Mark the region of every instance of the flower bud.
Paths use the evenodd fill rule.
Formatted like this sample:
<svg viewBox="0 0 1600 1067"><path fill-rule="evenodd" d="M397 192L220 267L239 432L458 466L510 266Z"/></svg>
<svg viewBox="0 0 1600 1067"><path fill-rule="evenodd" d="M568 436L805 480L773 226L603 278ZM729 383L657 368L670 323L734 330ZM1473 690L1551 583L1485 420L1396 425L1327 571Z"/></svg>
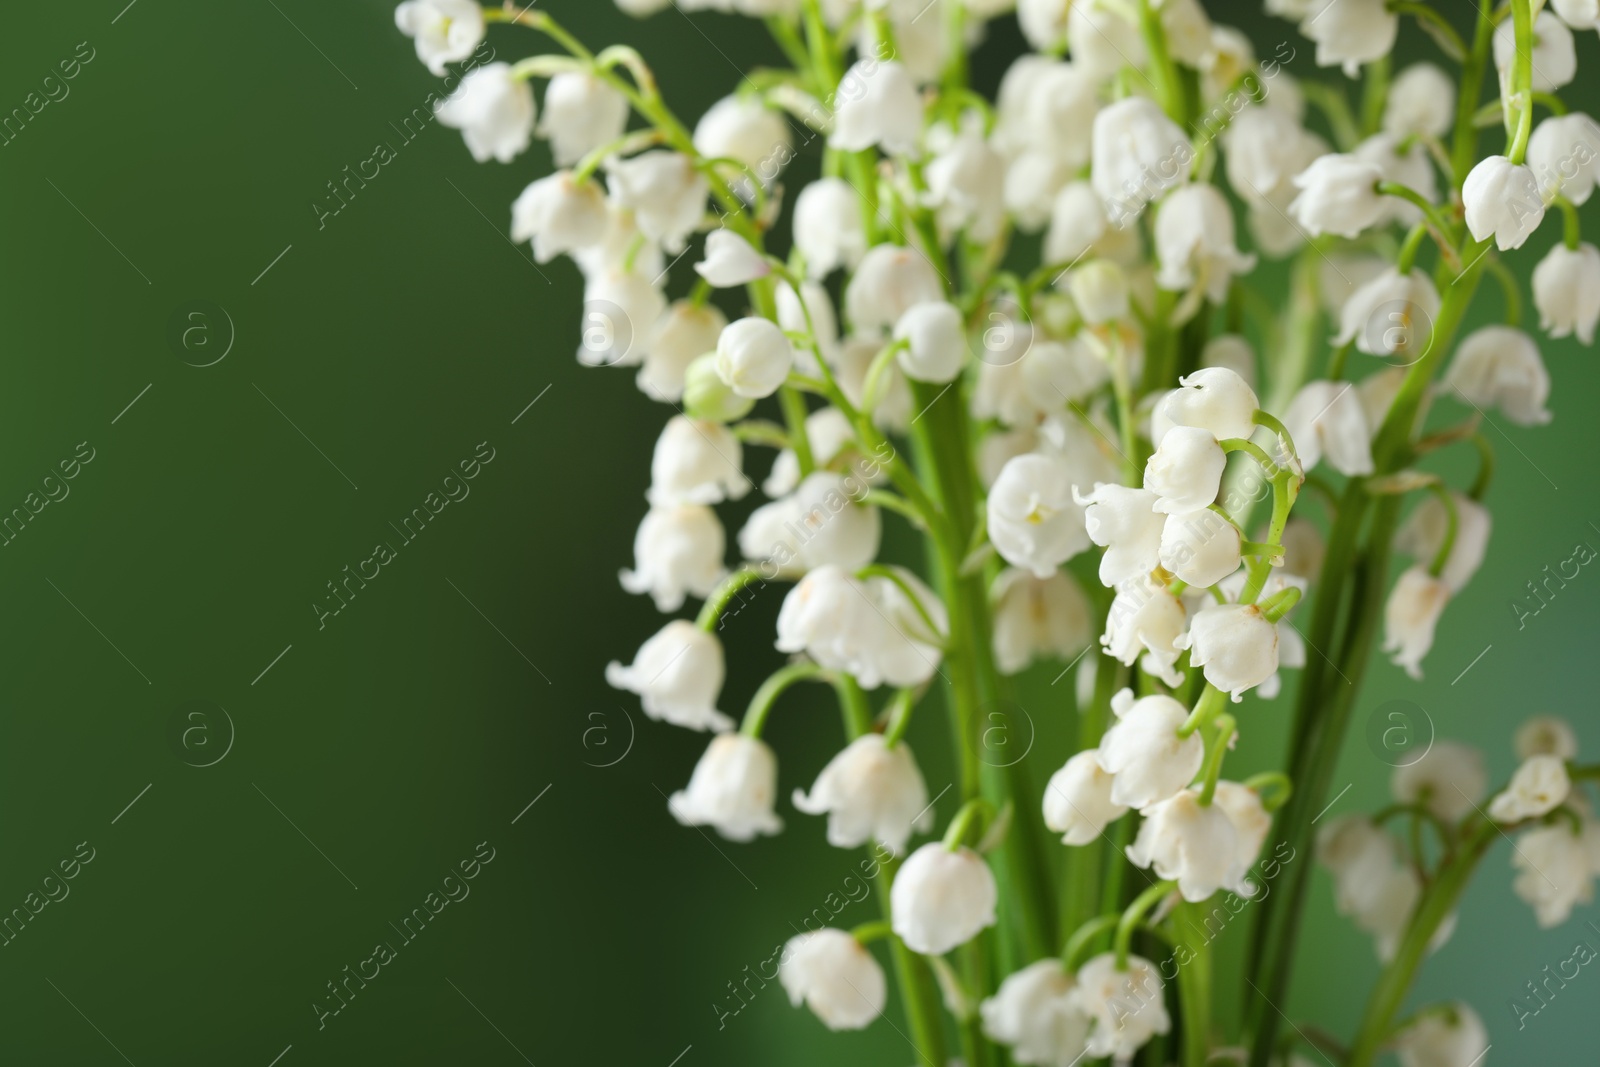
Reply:
<svg viewBox="0 0 1600 1067"><path fill-rule="evenodd" d="M508 64L496 62L476 68L465 75L455 92L435 106L435 115L441 124L461 131L467 147L475 160L481 163L493 158L506 164L526 149L531 139L537 112L532 92L527 82L515 79Z"/></svg>
<svg viewBox="0 0 1600 1067"><path fill-rule="evenodd" d="M1112 800L1113 776L1100 766L1097 750L1090 749L1076 754L1050 778L1044 794L1043 813L1045 826L1054 832L1063 834L1063 844L1075 846L1086 845L1099 840L1107 825L1127 812L1129 808Z"/></svg>
<svg viewBox="0 0 1600 1067"><path fill-rule="evenodd" d="M887 999L886 979L882 969L870 952L846 931L829 927L796 935L787 942L779 964L779 979L793 1006L805 1003L830 1030L862 1030L882 1013Z"/></svg>
<svg viewBox="0 0 1600 1067"><path fill-rule="evenodd" d="M785 382L794 363L794 351L789 341L777 324L765 318L749 317L730 323L719 338L716 351L716 372L724 383L740 396L757 399L772 395Z"/></svg>
<svg viewBox="0 0 1600 1067"><path fill-rule="evenodd" d="M892 853L903 854L913 831L927 832L934 822L925 783L909 748L903 742L887 748L882 734L868 733L856 739L829 761L815 782L809 795L796 789L791 800L802 813L828 816L827 842L838 848L854 848L875 840Z"/></svg>
<svg viewBox="0 0 1600 1067"><path fill-rule="evenodd" d="M1558 244L1536 265L1532 278L1534 302L1540 313L1541 327L1554 339L1575 334L1583 345L1591 345L1600 316L1600 250L1590 243L1581 243L1576 250Z"/></svg>
<svg viewBox="0 0 1600 1067"><path fill-rule="evenodd" d="M720 423L732 422L744 417L754 407L754 400L739 395L724 382L717 368L718 357L713 350L691 360L685 371L682 399L685 411L694 419Z"/></svg>
<svg viewBox="0 0 1600 1067"><path fill-rule="evenodd" d="M1476 241L1485 241L1492 236L1501 251L1520 247L1544 219L1545 208L1534 172L1527 166L1514 164L1506 156L1488 156L1475 166L1466 178L1462 190L1466 225Z"/></svg>
<svg viewBox="0 0 1600 1067"><path fill-rule="evenodd" d="M1170 514L1188 513L1206 508L1216 500L1227 457L1211 432L1197 427L1175 426L1163 435L1159 446L1147 462L1144 473L1144 486L1160 498L1152 505L1155 511Z"/></svg>
<svg viewBox="0 0 1600 1067"><path fill-rule="evenodd" d="M715 736L694 769L687 788L673 793L667 802L670 813L685 826L712 826L726 839L744 843L760 835L772 835L782 830L782 820L773 812L777 780L777 764L773 752L761 739L737 733L726 733Z"/></svg>
<svg viewBox="0 0 1600 1067"><path fill-rule="evenodd" d="M907 347L897 354L897 360L908 378L918 381L943 384L960 375L967 353L964 323L960 311L953 305L943 300L914 305L901 316L894 328L894 339L907 342Z"/></svg>
<svg viewBox="0 0 1600 1067"><path fill-rule="evenodd" d="M1165 520L1160 539L1159 556L1161 565L1180 580L1197 589L1209 588L1238 570L1241 562L1241 537L1237 528L1223 516L1209 508L1190 513L1169 515Z"/></svg>
<svg viewBox="0 0 1600 1067"><path fill-rule="evenodd" d="M1164 419L1173 426L1199 427L1220 440L1235 438L1249 439L1255 429L1254 418L1259 405L1255 392L1238 373L1224 368L1204 368L1179 379L1182 388L1168 393L1161 402Z"/></svg>
<svg viewBox="0 0 1600 1067"><path fill-rule="evenodd" d="M623 136L630 111L628 101L618 90L588 71L568 71L555 74L547 85L539 134L550 141L552 156L558 168L575 165L592 151L603 147Z"/></svg>
<svg viewBox="0 0 1600 1067"><path fill-rule="evenodd" d="M641 646L629 667L612 660L605 669L606 682L612 686L639 694L643 709L650 718L695 730L727 731L733 728L733 721L714 708L725 676L723 648L717 639L686 620L672 620Z"/></svg>
<svg viewBox="0 0 1600 1067"><path fill-rule="evenodd" d="M966 846L951 852L942 842L931 842L915 850L896 874L891 890L892 929L912 951L927 955L940 955L966 942L996 922L997 885L984 859Z"/></svg>
<svg viewBox="0 0 1600 1067"><path fill-rule="evenodd" d="M723 564L725 533L715 513L705 505L685 504L651 508L641 523L634 541L635 568L620 571L620 584L629 593L650 593L659 612L672 613L682 607L687 593L703 598L713 592L727 572Z"/></svg>

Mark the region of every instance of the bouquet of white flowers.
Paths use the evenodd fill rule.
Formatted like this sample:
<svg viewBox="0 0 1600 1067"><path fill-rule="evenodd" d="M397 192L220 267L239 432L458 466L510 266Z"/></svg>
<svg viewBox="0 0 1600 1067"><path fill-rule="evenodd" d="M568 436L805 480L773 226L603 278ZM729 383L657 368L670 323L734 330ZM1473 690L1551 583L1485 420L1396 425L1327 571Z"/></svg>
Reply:
<svg viewBox="0 0 1600 1067"><path fill-rule="evenodd" d="M1550 381L1501 252L1522 246L1557 211L1566 226L1532 276L1541 330L1591 343L1600 310L1600 251L1581 240L1577 211L1600 179L1600 126L1557 96L1577 71L1573 31L1600 26L1594 0L1482 0L1468 34L1427 1L1266 0L1315 44L1315 63L1364 80L1357 105L1338 77L1301 85L1283 69L1292 48L1260 61L1244 33L1211 21L1197 0L677 0L764 19L789 64L753 71L691 128L672 112L643 56L625 45L591 51L542 7L406 0L395 19L435 74L473 54L491 23L515 24L555 51L474 67L436 111L478 160L510 161L542 136L559 170L530 184L511 207L511 235L543 262L567 254L586 279L580 361L637 368L637 387L672 409L652 456L649 502L622 585L671 614L700 597L698 617L671 621L605 676L656 720L714 735L669 813L737 842L780 831L777 757L760 736L777 700L794 683L820 680L837 692L846 743L793 808L826 818L830 845L877 848L883 922L800 934L782 952L781 984L832 1029L865 1028L885 1009L890 985L871 943L886 942L910 1037L926 1067L945 1067L954 1039L968 1067L1005 1063L1300 1064L1293 1045L1360 1067L1392 1048L1409 1067L1482 1063L1488 1036L1471 1007L1450 1002L1396 1020L1422 959L1449 936L1462 887L1495 841L1517 833L1515 887L1544 926L1563 922L1600 874L1600 831L1580 784L1600 777L1561 720L1531 719L1515 736L1521 768L1492 799L1479 753L1445 740L1393 771L1391 807L1316 825L1374 643L1419 677L1442 612L1484 559L1493 450L1478 428L1491 410L1522 427L1547 422ZM1337 908L1373 936L1384 970L1350 1039L1281 1025L1311 855L1334 874ZM983 760L983 710L1007 699L1013 675L1043 658L1076 668L1077 741L1038 799L1026 763ZM776 626L781 663L737 721L719 709L725 670L718 620L752 583L790 583ZM961 806L937 840L924 779L903 736L934 690L950 716ZM1282 767L1242 777L1228 755L1254 709L1242 697L1276 698L1285 668L1299 672L1291 739ZM1241 1017L1215 1013L1208 924L1239 914L1251 902ZM1012 8L1030 45L989 100L969 86L967 51ZM762 504L738 533L734 568L715 505L747 496L746 446L776 449ZM927 541L926 574L878 561L883 522L905 521ZM1465 446L1481 456L1479 477L1463 490L1415 465L1433 451ZM1485 274L1501 287L1505 323L1455 336ZM1402 23L1430 36L1442 60L1390 71ZM1276 308L1249 281L1264 261L1284 264L1288 297ZM1426 431L1433 399L1461 404L1463 421ZM784 178L797 158L820 156L820 176L797 189ZM793 247L776 256L766 238L789 208ZM677 263L693 254L694 284L669 301ZM742 294L733 321L710 300L718 289ZM617 0L642 17L670 0Z"/></svg>

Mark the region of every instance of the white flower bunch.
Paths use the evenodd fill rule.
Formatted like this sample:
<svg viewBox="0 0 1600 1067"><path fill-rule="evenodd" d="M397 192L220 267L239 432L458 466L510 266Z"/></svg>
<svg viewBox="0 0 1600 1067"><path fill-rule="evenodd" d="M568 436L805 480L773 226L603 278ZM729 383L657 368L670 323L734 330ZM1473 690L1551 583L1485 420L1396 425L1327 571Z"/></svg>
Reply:
<svg viewBox="0 0 1600 1067"><path fill-rule="evenodd" d="M844 741L791 806L825 821L830 845L879 849L882 920L796 936L779 971L789 997L834 1030L868 1027L886 1008L888 980L872 946L885 943L922 1059L948 1061L943 999L968 1062L1068 1066L1087 1056L1128 1063L1181 1014L1183 1067L1250 1054L1250 1063L1288 1062L1268 1000L1209 1019L1212 955L1187 952L1196 909L1221 891L1251 904L1257 947L1243 977L1280 1000L1289 984L1308 866L1279 859L1313 851L1335 875L1337 908L1373 936L1386 969L1344 1062L1369 1067L1391 1042L1405 1063L1468 1065L1487 1047L1481 1021L1463 1004L1425 1010L1400 1030L1394 1017L1426 951L1448 938L1461 885L1503 829L1518 833L1516 892L1550 925L1592 896L1599 839L1570 727L1536 719L1518 733L1519 770L1490 798L1481 756L1447 741L1393 774L1391 808L1316 826L1373 645L1416 677L1488 551L1492 450L1480 419L1536 428L1552 419L1553 379L1502 255L1562 226L1531 275L1532 305L1545 338L1591 344L1600 321L1600 250L1583 241L1578 210L1600 182L1600 125L1558 98L1577 71L1575 30L1600 24L1592 1L1484 3L1470 38L1428 2L1266 0L1314 44L1315 90L1288 73L1292 47L1260 59L1246 34L1213 21L1199 0L676 0L677 8L763 18L785 61L752 74L694 122L677 115L643 54L627 44L591 50L545 6L406 0L394 20L438 75L503 28L551 50L474 68L437 110L478 161L514 162L540 140L552 161L511 204L510 235L544 264L568 257L585 283L578 362L631 368L643 395L667 406L623 588L676 615L605 677L656 720L714 735L669 814L738 842L781 832L779 758L762 734L781 697L800 682L824 682L840 708ZM783 583L774 646L784 657L737 718L726 712L723 631L733 604ZM1044 712L1077 727L1040 799L1030 783L1037 756L1010 746L1011 711L1035 678L1077 672ZM1293 722L1282 764L1246 773L1234 748L1266 701L1293 690ZM1033 51L1011 61L992 102L974 90L968 61L990 22L1013 14ZM953 810L938 811L907 737L921 750L952 739ZM1480 474L1464 487L1415 466L1428 452L1475 443ZM1506 320L1457 336L1486 276L1505 287ZM1390 52L1414 31L1441 55L1389 75ZM900 533L925 541L925 567L903 565ZM722 515L756 493L730 546ZM674 0L617 0L641 19ZM1398 818L1415 825L1405 848L1383 828ZM1358 110L1344 80L1364 78ZM941 704L948 728L923 722Z"/></svg>

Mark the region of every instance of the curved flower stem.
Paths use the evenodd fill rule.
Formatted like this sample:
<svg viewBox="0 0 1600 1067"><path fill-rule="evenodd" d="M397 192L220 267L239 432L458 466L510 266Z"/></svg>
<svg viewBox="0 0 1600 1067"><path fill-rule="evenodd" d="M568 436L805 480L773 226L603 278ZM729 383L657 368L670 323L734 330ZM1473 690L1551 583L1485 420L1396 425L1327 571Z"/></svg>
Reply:
<svg viewBox="0 0 1600 1067"><path fill-rule="evenodd" d="M1064 967L1069 971L1075 971L1081 962L1079 958L1083 953L1099 936L1114 929L1121 922L1121 916L1113 913L1096 917L1078 927L1067 941L1061 954Z"/></svg>
<svg viewBox="0 0 1600 1067"><path fill-rule="evenodd" d="M695 624L704 631L711 632L719 627L721 615L735 596L748 585L762 579L760 572L753 567L744 567L730 574L704 603Z"/></svg>
<svg viewBox="0 0 1600 1067"><path fill-rule="evenodd" d="M1457 52L1457 58L1464 57L1468 54L1467 46L1450 22L1439 12L1428 4L1411 0L1390 0L1387 6L1390 11L1399 14L1410 14L1425 23Z"/></svg>
<svg viewBox="0 0 1600 1067"><path fill-rule="evenodd" d="M1517 102L1518 116L1511 144L1506 154L1514 164L1521 164L1524 160L1531 132L1534 107L1532 96L1532 52L1534 44L1533 17L1531 0L1510 0L1514 28L1515 54L1512 70L1512 99Z"/></svg>
<svg viewBox="0 0 1600 1067"><path fill-rule="evenodd" d="M943 838L943 842L946 848L953 852L963 847L968 837L979 836L994 818L994 806L981 796L968 800L959 810L948 826Z"/></svg>
<svg viewBox="0 0 1600 1067"><path fill-rule="evenodd" d="M1564 226L1564 243L1567 250L1576 251L1581 243L1581 223L1577 207L1566 196L1557 196L1554 201L1554 205L1560 208L1563 214Z"/></svg>
<svg viewBox="0 0 1600 1067"><path fill-rule="evenodd" d="M1494 276L1502 291L1506 306L1504 317L1507 325L1520 328L1523 314L1523 303L1519 282L1515 275L1498 255L1490 255L1487 261L1487 268Z"/></svg>
<svg viewBox="0 0 1600 1067"><path fill-rule="evenodd" d="M1236 721L1232 715L1224 713L1215 718L1214 729L1202 773L1203 786L1198 802L1201 807L1210 806L1213 802L1223 763L1236 728Z"/></svg>
<svg viewBox="0 0 1600 1067"><path fill-rule="evenodd" d="M1227 696L1208 682L1198 702L1188 718L1178 731L1178 737L1184 738L1209 725L1226 708Z"/></svg>
<svg viewBox="0 0 1600 1067"><path fill-rule="evenodd" d="M1270 798L1262 797L1262 803L1267 812L1274 812L1283 806L1293 794L1293 784L1289 776L1281 772L1264 772L1245 779L1242 784L1259 794L1268 788L1274 788L1274 795Z"/></svg>
<svg viewBox="0 0 1600 1067"><path fill-rule="evenodd" d="M884 743L886 748L892 748L901 741L909 727L917 701L917 692L909 688L901 688L896 691L887 709L888 720L884 733Z"/></svg>
<svg viewBox="0 0 1600 1067"><path fill-rule="evenodd" d="M1392 962L1384 969L1369 998L1360 1028L1345 1067L1371 1067L1392 1030L1392 1023L1438 928L1454 908L1477 865L1497 836L1497 827L1485 820L1468 837L1462 849L1443 868L1436 879L1427 889L1412 915L1405 934Z"/></svg>
<svg viewBox="0 0 1600 1067"><path fill-rule="evenodd" d="M803 662L785 667L773 673L760 687L753 696L742 720L739 732L746 737L759 738L772 709L778 699L788 688L799 682L811 680L826 680L827 671L815 663Z"/></svg>
<svg viewBox="0 0 1600 1067"><path fill-rule="evenodd" d="M1443 505L1447 518L1446 530L1439 547L1429 567L1429 574L1436 578L1441 576L1452 554L1459 528L1459 520L1458 511L1454 497L1450 490L1441 482L1435 482L1430 487Z"/></svg>
<svg viewBox="0 0 1600 1067"><path fill-rule="evenodd" d="M1272 478L1280 469L1270 455L1260 446L1249 440L1241 438L1228 438L1218 442L1224 453L1241 452L1256 460L1268 478Z"/></svg>
<svg viewBox="0 0 1600 1067"><path fill-rule="evenodd" d="M857 925L850 930L851 936L860 944L864 945L876 940L886 939L892 936L892 927L890 922L885 919L871 921Z"/></svg>
<svg viewBox="0 0 1600 1067"><path fill-rule="evenodd" d="M1116 964L1118 971L1127 971L1132 936L1144 914L1177 888L1177 881L1164 880L1145 889L1123 912L1118 922L1113 942Z"/></svg>

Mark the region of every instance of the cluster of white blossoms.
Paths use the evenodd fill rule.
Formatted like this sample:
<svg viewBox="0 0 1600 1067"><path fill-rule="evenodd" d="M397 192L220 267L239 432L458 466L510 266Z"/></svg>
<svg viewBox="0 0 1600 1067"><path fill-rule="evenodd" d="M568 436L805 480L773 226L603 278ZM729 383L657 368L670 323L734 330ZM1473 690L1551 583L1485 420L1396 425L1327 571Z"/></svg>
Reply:
<svg viewBox="0 0 1600 1067"><path fill-rule="evenodd" d="M1516 889L1547 926L1593 895L1597 838L1570 729L1538 719L1517 737L1524 763L1503 792L1487 800L1482 759L1445 741L1394 776L1394 807L1315 828L1361 675L1376 646L1414 678L1488 548L1492 446L1480 423L1547 424L1553 384L1504 253L1561 230L1531 273L1532 304L1545 337L1591 343L1600 320L1600 250L1583 241L1578 211L1600 183L1600 124L1559 99L1576 74L1577 30L1600 27L1593 0L1513 0L1479 6L1472 36L1427 2L1265 0L1266 11L1296 22L1331 81L1301 85L1287 42L1268 57L1193 0L676 0L676 8L763 18L782 54L690 124L674 113L644 56L625 44L592 51L541 5L406 0L394 17L433 74L468 58L496 23L533 31L555 51L474 67L436 111L480 162L548 152L552 168L515 198L508 231L543 263L567 256L585 284L579 362L629 369L640 392L665 406L643 513L620 584L672 618L604 676L655 720L712 735L702 758L666 806L675 820L742 842L782 831L779 757L761 735L781 696L797 682L824 682L839 701L845 744L789 802L837 847L884 850L882 921L802 932L785 947L781 985L833 1030L867 1027L886 1007L889 981L871 946L886 941L921 1063L947 1061L940 992L968 1062L1066 1066L1088 1057L1154 1057L1289 1063L1269 1002L1245 1004L1240 1020L1190 1018L1209 1003L1211 955L1153 962L1198 905L1221 892L1251 903L1258 940L1245 978L1280 999L1289 980L1306 864L1282 866L1290 886L1264 895L1258 861L1268 837L1315 852L1335 876L1337 908L1373 936L1388 968L1346 1063L1369 1067L1390 1041L1408 1067L1469 1067L1488 1045L1482 1022L1463 1004L1427 1009L1396 1035L1395 1015L1425 946L1449 937L1458 887L1502 829L1518 828ZM1047 661L1076 717L1076 743L1039 797L1023 755L989 751L1031 666ZM729 606L782 584L773 649L783 660L735 717L724 693ZM1293 686L1294 720L1283 770L1223 774L1247 716ZM918 746L952 736L960 805L935 840L936 806L906 739L915 719ZM1014 15L1032 51L1011 61L990 101L967 69L991 21ZM1425 465L1437 450L1476 445L1480 474L1461 489ZM1403 26L1427 35L1443 58L1390 71ZM1382 827L1398 816L1435 829L1406 851ZM906 566L890 523L925 541L924 565ZM936 690L950 714L947 734L920 722ZM674 0L617 0L641 18ZM1501 286L1503 302L1477 300L1482 278ZM1341 82L1365 78L1359 109Z"/></svg>

